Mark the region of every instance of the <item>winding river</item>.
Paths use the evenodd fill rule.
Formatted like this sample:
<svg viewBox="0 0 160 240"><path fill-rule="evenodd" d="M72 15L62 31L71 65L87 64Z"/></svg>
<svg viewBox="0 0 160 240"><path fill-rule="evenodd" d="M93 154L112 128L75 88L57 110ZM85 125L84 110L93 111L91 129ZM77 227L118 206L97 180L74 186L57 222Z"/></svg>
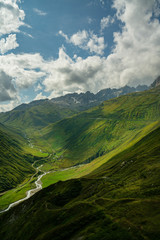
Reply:
<svg viewBox="0 0 160 240"><path fill-rule="evenodd" d="M0 214L8 211L13 207L24 201L28 199L36 193L42 189L42 185L41 178L47 174L52 173L57 171L52 170L52 171L45 172L39 176L38 175L38 179L35 182L36 188L30 190L26 192L26 197L10 204L5 210L0 211ZM77 166L73 166L71 167L59 170L60 171L65 171L73 168L77 168ZM42 165L36 168L36 170L37 172L35 173L37 173L40 167L42 167ZM35 174L31 177L30 182L31 180ZM78 166L83 166L83 164L82 164ZM35 163L32 165L33 166Z"/></svg>
<svg viewBox="0 0 160 240"><path fill-rule="evenodd" d="M26 195L27 193L26 197L15 202L10 204L5 210L0 211L0 213L2 213L6 212L12 208L13 207L26 200L32 196L37 192L42 189L42 185L41 178L45 175L51 172L45 172L39 176L38 177L38 178L35 182L36 188L32 189L28 191L27 191ZM40 168L39 166L37 169Z"/></svg>

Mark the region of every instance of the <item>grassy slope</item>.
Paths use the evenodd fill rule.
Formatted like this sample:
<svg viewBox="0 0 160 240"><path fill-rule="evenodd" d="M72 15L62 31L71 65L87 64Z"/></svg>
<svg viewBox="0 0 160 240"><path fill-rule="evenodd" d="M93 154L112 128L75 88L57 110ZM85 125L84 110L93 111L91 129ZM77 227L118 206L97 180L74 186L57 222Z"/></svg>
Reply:
<svg viewBox="0 0 160 240"><path fill-rule="evenodd" d="M14 187L21 182L26 178L34 173L34 170L31 165L31 162L33 162L33 156L30 154L26 153L23 149L23 147L24 139L19 135L15 132L10 130L10 129L5 127L4 125L0 124L0 192L1 192L5 191Z"/></svg>
<svg viewBox="0 0 160 240"><path fill-rule="evenodd" d="M133 240L159 240L160 230L160 182L159 178L160 164L159 160L160 152L160 127L157 128L144 137L137 143L112 158L106 163L84 178L63 182L59 182L44 189L27 201L23 203L6 213L0 216L0 237L4 240L13 239L18 240L22 239L27 240L31 239L38 240L45 240L49 239L60 240L64 239L87 240Z"/></svg>
<svg viewBox="0 0 160 240"><path fill-rule="evenodd" d="M58 106L55 104L51 103L47 101L43 101L34 105L32 103L25 106L21 106L21 107L14 109L12 111L0 114L0 121L5 124L9 126L21 129L23 133L23 131L27 132L27 134L34 131L35 128L40 128L46 126L50 123L52 123L64 118L72 115L77 112L64 107Z"/></svg>
<svg viewBox="0 0 160 240"><path fill-rule="evenodd" d="M146 128L144 135L147 134L147 127L150 125L151 130L153 126L160 117L160 112L159 108L160 104L160 89L159 88L139 93L135 93L113 99L102 104L98 107L92 109L72 117L62 120L43 129L39 133L35 133L34 137L35 143L46 150L50 151L54 150L59 157L59 161L57 162L61 167L65 167L79 163L87 163L92 161L98 157L108 154L118 148L121 150L124 146L129 144L142 133L143 129Z"/></svg>
<svg viewBox="0 0 160 240"><path fill-rule="evenodd" d="M43 187L47 187L52 184L57 182L58 181L62 180L63 181L70 179L78 178L87 175L93 171L98 168L105 163L110 159L119 153L132 146L141 140L142 138L155 129L159 126L160 126L160 122L158 121L157 121L150 124L146 126L146 127L142 129L140 133L139 132L133 140L128 143L129 142L125 142L116 148L112 151L102 156L98 157L89 163L87 164L78 165L73 168L63 171L57 171L53 173L48 174L42 178ZM45 165L41 168L45 171L48 171L49 168L51 168L51 164L47 163L48 164L43 164ZM54 166L55 168L55 163Z"/></svg>

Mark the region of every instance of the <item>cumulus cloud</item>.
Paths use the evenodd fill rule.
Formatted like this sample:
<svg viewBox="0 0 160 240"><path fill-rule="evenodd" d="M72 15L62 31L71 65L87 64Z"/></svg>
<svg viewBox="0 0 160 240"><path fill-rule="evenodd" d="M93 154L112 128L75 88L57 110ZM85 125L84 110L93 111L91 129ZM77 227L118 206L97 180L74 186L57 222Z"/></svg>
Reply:
<svg viewBox="0 0 160 240"><path fill-rule="evenodd" d="M101 21L100 26L101 24L101 31L102 33L104 29L108 27L112 24L113 24L115 20L114 17L108 16L101 19Z"/></svg>
<svg viewBox="0 0 160 240"><path fill-rule="evenodd" d="M17 92L14 86L12 81L12 77L8 76L6 73L1 70L0 71L0 102L2 102L12 100L16 98L16 97Z"/></svg>
<svg viewBox="0 0 160 240"><path fill-rule="evenodd" d="M126 82L133 85L140 83L150 83L150 79L160 74L160 40L160 24L159 20L155 17L154 13L160 3L160 1L150 0L131 0L133 1L125 0L114 0L114 4L113 6L117 12L117 18L123 23L122 32L114 33L114 37L115 47L112 54L108 57L108 61L107 63L113 71L117 72L117 76L121 82Z"/></svg>
<svg viewBox="0 0 160 240"><path fill-rule="evenodd" d="M4 72L5 72L10 76L14 78L14 81L16 85L19 89L28 88L33 85L42 77L46 75L42 68L44 63L44 61L40 54L20 54L16 55L12 53L11 54L0 56L0 65Z"/></svg>
<svg viewBox="0 0 160 240"><path fill-rule="evenodd" d="M46 16L47 14L47 13L39 9L35 8L33 10L37 15L42 16Z"/></svg>
<svg viewBox="0 0 160 240"><path fill-rule="evenodd" d="M89 90L89 89L95 92L98 87L100 87L99 84L101 84L101 69L103 72L103 59L102 59L98 56L91 56L85 59L80 58L80 57L75 59L74 61L66 54L63 48L61 48L59 52L59 58L56 60L47 64L47 66L50 70L49 69L50 74L44 79L43 84L45 87L46 91L53 91L57 90L59 91L59 95L63 93L63 91L74 92L79 90L84 91Z"/></svg>
<svg viewBox="0 0 160 240"><path fill-rule="evenodd" d="M20 27L25 25L24 21L25 15L24 11L20 9L17 3L18 2L20 2L16 0L1 0L0 3L0 25L1 23L0 32L0 36L7 34L9 34L13 32L19 32L19 29Z"/></svg>
<svg viewBox="0 0 160 240"><path fill-rule="evenodd" d="M113 36L115 45L112 52L109 56L105 57L94 56L83 59L74 55L74 60L70 59L65 53L64 49L61 49L61 54L59 56L58 60L54 61L52 70L49 75L45 78L44 82L47 91L57 89L61 89L61 85L65 91L71 90L76 91L78 88L83 91L90 90L94 92L107 87L120 87L126 85L126 84L134 86L141 84L150 84L160 73L160 23L157 18L159 5L157 5L159 1L149 0L141 0L143 1L135 0L130 1L128 0L114 0L113 6L116 10L116 16L121 23L122 28L120 32L115 32ZM64 34L66 40L82 48L87 48L89 43L90 51L95 44L89 41L90 34L84 30L75 34L70 37ZM104 27L106 26L104 22Z"/></svg>
<svg viewBox="0 0 160 240"><path fill-rule="evenodd" d="M85 30L79 31L71 36L70 38L64 33L60 30L59 33L61 36L65 38L68 43L72 43L73 45L77 46L82 49L90 51L90 53L94 53L99 55L103 55L104 54L104 50L106 47L106 45L104 41L104 37L99 37L91 31L89 31L89 32Z"/></svg>
<svg viewBox="0 0 160 240"><path fill-rule="evenodd" d="M0 41L0 50L1 54L4 54L10 50L17 48L19 45L16 40L16 34L11 34L5 39L6 38L2 38Z"/></svg>
<svg viewBox="0 0 160 240"><path fill-rule="evenodd" d="M79 31L75 34L72 35L69 41L74 44L74 45L83 47L83 43L84 44L88 41L89 35L87 31L85 30L81 31Z"/></svg>

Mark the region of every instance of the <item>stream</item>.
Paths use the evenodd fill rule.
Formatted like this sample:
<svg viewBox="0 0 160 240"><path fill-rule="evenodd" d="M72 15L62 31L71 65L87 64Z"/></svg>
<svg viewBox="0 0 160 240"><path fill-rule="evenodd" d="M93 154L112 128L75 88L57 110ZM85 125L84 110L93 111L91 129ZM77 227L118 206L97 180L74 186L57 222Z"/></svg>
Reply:
<svg viewBox="0 0 160 240"><path fill-rule="evenodd" d="M10 204L5 210L0 211L0 214L8 211L13 207L24 201L28 199L36 193L42 189L42 185L41 178L47 174L52 173L57 171L52 170L52 171L45 172L39 176L38 175L38 179L35 182L36 188L30 190L25 193L27 194L26 197L19 200ZM69 169L76 168L77 168L77 166L73 166L71 167L59 170L60 171L65 171ZM38 173L38 170L41 166L42 168L42 165L36 168L36 169ZM83 164L82 164L78 166L83 166ZM32 175L32 177L31 180L33 177Z"/></svg>
<svg viewBox="0 0 160 240"><path fill-rule="evenodd" d="M45 175L51 172L45 172L39 176L38 177L38 178L35 182L36 188L32 189L28 191L27 192L26 194L28 195L24 198L12 203L4 210L0 211L0 213L2 213L6 212L12 208L13 207L24 201L28 199L32 196L37 192L42 189L42 185L41 178ZM37 169L40 168L39 166Z"/></svg>

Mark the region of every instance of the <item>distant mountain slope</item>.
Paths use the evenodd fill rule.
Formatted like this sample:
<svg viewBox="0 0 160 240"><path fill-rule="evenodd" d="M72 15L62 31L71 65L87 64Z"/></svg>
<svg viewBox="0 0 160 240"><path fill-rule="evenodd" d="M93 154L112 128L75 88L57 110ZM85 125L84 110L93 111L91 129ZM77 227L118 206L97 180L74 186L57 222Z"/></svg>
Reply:
<svg viewBox="0 0 160 240"><path fill-rule="evenodd" d="M74 109L75 108L81 110L79 111L85 110L98 105L102 102L119 96L134 92L145 91L143 90L148 90L148 87L145 85L142 86L140 85L135 88L133 87L125 86L121 88L117 89L113 88L114 89L107 88L109 89L104 89L100 91L96 94L90 93L88 90L86 93L82 93L78 94L77 93L69 94L57 98L53 98L51 101L60 105L68 105L72 108Z"/></svg>
<svg viewBox="0 0 160 240"><path fill-rule="evenodd" d="M147 128L143 131L148 131L160 117L160 88L156 88L148 91L138 93L134 93L110 100L103 103L99 106L77 115L60 121L41 130L39 135L35 136L37 139L36 143L41 147L45 147L49 150L53 149L60 156L59 163L63 165L65 162L71 165L79 163L87 163L102 155L104 155L114 150L130 143L134 138L138 138L138 134L142 134L142 129ZM45 144L48 142L49 146Z"/></svg>
<svg viewBox="0 0 160 240"><path fill-rule="evenodd" d="M28 129L41 128L55 122L75 114L79 112L90 108L98 105L104 101L122 95L133 92L146 90L149 87L145 86L139 86L136 88L126 86L122 88L118 89L106 89L102 90L96 94L94 94L89 92L77 94L77 93L70 94L60 97L51 99L51 100L45 99L47 100L42 100L34 101L28 104L23 104L17 107L11 111L4 113L0 113L0 122L4 123L11 126L18 127L22 129Z"/></svg>
<svg viewBox="0 0 160 240"><path fill-rule="evenodd" d="M122 152L88 176L84 178L63 182L59 182L46 188L18 206L5 213L0 216L0 237L4 240L8 240L12 239L17 240L28 240L32 239L37 240L41 239L45 240L49 239L60 240L68 239L83 240L117 240L159 240L160 232L160 178L159 180L160 164L159 160L160 152L160 127L158 127L133 146Z"/></svg>
<svg viewBox="0 0 160 240"><path fill-rule="evenodd" d="M21 105L9 112L3 113L0 114L0 122L1 122L10 126L24 130L28 129L32 129L44 127L50 123L55 122L69 116L74 114L78 112L62 106L58 106L50 101L48 100L41 100L39 101L32 102L29 104L23 104Z"/></svg>
<svg viewBox="0 0 160 240"><path fill-rule="evenodd" d="M160 75L151 85L150 87L153 88L160 86Z"/></svg>
<svg viewBox="0 0 160 240"><path fill-rule="evenodd" d="M10 189L14 187L19 183L23 181L27 176L33 174L34 170L29 162L32 161L32 157L28 155L23 151L21 147L21 143L19 141L20 136L19 138L14 132L12 132L7 128L4 125L0 124L0 192Z"/></svg>

